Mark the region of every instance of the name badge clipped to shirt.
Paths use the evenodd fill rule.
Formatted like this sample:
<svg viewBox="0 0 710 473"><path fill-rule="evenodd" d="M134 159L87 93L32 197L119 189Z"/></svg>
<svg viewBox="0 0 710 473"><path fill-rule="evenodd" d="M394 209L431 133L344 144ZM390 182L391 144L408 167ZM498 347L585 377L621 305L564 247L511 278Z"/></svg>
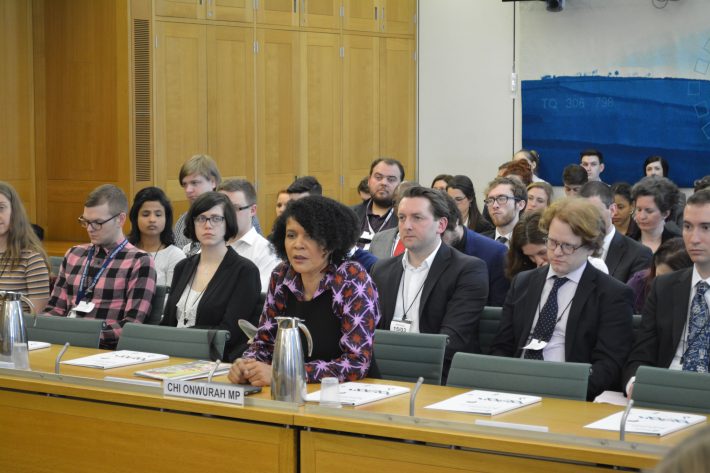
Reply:
<svg viewBox="0 0 710 473"><path fill-rule="evenodd" d="M393 320L390 326L390 330L394 332L407 333L412 332L412 322L405 320Z"/></svg>
<svg viewBox="0 0 710 473"><path fill-rule="evenodd" d="M522 348L525 350L541 350L547 346L548 342L540 340L533 338L527 345Z"/></svg>
<svg viewBox="0 0 710 473"><path fill-rule="evenodd" d="M366 251L369 250L370 245L372 240L374 236L374 233L367 230L365 230L361 235L358 240L358 244Z"/></svg>
<svg viewBox="0 0 710 473"><path fill-rule="evenodd" d="M82 301L72 309L74 310L74 311L79 313L86 314L90 313L95 307L95 303L86 301Z"/></svg>

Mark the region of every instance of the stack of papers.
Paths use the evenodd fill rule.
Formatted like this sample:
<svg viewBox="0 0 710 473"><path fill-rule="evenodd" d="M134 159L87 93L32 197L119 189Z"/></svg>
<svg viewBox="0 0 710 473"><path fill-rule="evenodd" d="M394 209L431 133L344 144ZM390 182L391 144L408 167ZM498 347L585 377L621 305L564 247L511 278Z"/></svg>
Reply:
<svg viewBox="0 0 710 473"><path fill-rule="evenodd" d="M536 403L541 401L541 397L535 396L477 390L473 390L425 407L425 408L469 413L491 415L495 415Z"/></svg>
<svg viewBox="0 0 710 473"><path fill-rule="evenodd" d="M108 369L121 367L138 364L160 361L169 359L168 355L126 350L120 350L120 351L101 353L89 356L61 362L63 364L102 369Z"/></svg>
<svg viewBox="0 0 710 473"><path fill-rule="evenodd" d="M626 426L626 433L632 433L662 436L666 435L702 422L706 421L706 416L674 412L632 408L627 419ZM585 428L589 428L603 430L620 431L620 423L623 415L623 411L621 411L593 423L586 425Z"/></svg>
<svg viewBox="0 0 710 473"><path fill-rule="evenodd" d="M51 346L51 344L46 342L32 341L28 341L28 347L29 351L31 351L39 349L47 348Z"/></svg>
<svg viewBox="0 0 710 473"><path fill-rule="evenodd" d="M410 392L410 388L390 385L362 383L356 382L347 382L339 385L340 402L342 405L357 406ZM320 402L320 391L316 391L306 395L306 401L311 402Z"/></svg>
<svg viewBox="0 0 710 473"><path fill-rule="evenodd" d="M138 371L134 373L135 375L154 379L165 380L189 380L203 378L207 378L216 363L210 361L198 360L190 362L168 366ZM221 375L227 373L232 365L228 363L222 363L215 371L214 375Z"/></svg>

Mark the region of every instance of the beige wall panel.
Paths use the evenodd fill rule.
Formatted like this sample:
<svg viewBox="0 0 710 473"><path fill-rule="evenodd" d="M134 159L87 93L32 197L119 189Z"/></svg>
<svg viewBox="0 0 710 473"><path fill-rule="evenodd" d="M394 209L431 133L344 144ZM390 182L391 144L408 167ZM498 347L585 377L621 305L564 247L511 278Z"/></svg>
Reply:
<svg viewBox="0 0 710 473"><path fill-rule="evenodd" d="M416 10L416 0L382 0L382 8L380 28L382 32L393 34L404 34L413 35L415 28L414 17Z"/></svg>
<svg viewBox="0 0 710 473"><path fill-rule="evenodd" d="M298 26L299 22L298 7L298 0L259 0L256 18L256 23L261 24L293 26Z"/></svg>
<svg viewBox="0 0 710 473"><path fill-rule="evenodd" d="M173 17L199 19L204 18L205 12L203 2L199 0L155 0L155 16Z"/></svg>
<svg viewBox="0 0 710 473"><path fill-rule="evenodd" d="M336 29L340 28L341 22L340 12L341 0L300 0L300 23L302 27Z"/></svg>
<svg viewBox="0 0 710 473"><path fill-rule="evenodd" d="M376 0L344 0L344 10L343 29L347 30L356 31L377 32L379 28L380 1Z"/></svg>
<svg viewBox="0 0 710 473"><path fill-rule="evenodd" d="M253 0L213 0L207 3L207 18L213 20L249 22L253 21Z"/></svg>

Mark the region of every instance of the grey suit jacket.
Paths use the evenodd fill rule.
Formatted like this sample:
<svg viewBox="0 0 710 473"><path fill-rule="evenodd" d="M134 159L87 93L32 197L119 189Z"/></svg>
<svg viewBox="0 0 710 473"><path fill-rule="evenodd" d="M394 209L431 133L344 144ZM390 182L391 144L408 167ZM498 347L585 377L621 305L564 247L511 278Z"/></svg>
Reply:
<svg viewBox="0 0 710 473"><path fill-rule="evenodd" d="M609 271L609 275L622 282L626 283L634 273L650 267L653 259L653 253L648 247L616 231L611 241L605 262Z"/></svg>
<svg viewBox="0 0 710 473"><path fill-rule="evenodd" d="M398 234L398 229L397 227L384 230L379 232L374 235L369 248L369 252L376 256L377 258L382 259L391 257L396 237Z"/></svg>

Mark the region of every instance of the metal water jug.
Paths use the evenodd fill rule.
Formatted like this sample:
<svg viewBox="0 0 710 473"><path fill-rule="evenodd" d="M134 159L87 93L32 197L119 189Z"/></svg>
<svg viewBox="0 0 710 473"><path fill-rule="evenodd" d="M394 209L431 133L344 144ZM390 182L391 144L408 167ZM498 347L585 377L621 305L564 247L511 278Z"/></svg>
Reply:
<svg viewBox="0 0 710 473"><path fill-rule="evenodd" d="M18 292L0 291L0 363L11 363L15 369L29 370L29 358L28 341L24 325L22 313L22 302L27 303L33 314L35 311L32 302L26 297Z"/></svg>
<svg viewBox="0 0 710 473"><path fill-rule="evenodd" d="M307 392L303 349L301 343L299 328L304 333L308 342L308 354L311 355L313 344L311 334L300 318L286 317L276 317L278 325L272 362L271 398L275 400L304 404Z"/></svg>

